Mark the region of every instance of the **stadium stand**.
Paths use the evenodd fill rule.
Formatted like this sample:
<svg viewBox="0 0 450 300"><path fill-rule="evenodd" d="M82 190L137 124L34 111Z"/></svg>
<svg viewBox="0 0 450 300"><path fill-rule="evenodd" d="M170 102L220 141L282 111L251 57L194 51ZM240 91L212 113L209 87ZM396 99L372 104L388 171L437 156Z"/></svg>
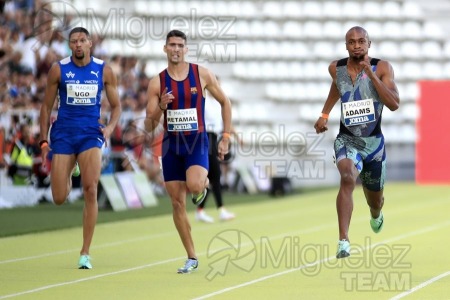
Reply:
<svg viewBox="0 0 450 300"><path fill-rule="evenodd" d="M243 155L237 158L244 164L251 165L253 160L290 159L309 159L308 153L296 157L283 150L287 136L281 136L274 155L267 157L258 151L260 140L250 133L255 131L261 135L266 132L279 133L280 124L290 128L298 128L305 137L307 147L314 147L313 124L328 93L330 81L327 69L331 60L346 56L344 36L347 29L358 24L367 29L372 41L371 56L387 59L393 64L402 102L398 114L385 111L384 130L390 154L390 166L408 168L401 179L414 179L415 118L418 114L415 102L419 93L416 84L418 80L449 79L450 41L445 37L446 28L430 19L419 1L409 0L376 0L360 2L355 0L265 1L250 0L238 1L170 1L66 0L57 2L52 5L53 14L70 18L72 24L85 26L102 38L105 59L115 56L135 57L148 77L153 76L165 66L165 56L162 50L165 33L171 28L180 28L188 33L190 52L187 60L207 65L221 77L221 81L232 98L236 131L241 133L245 142L256 149L252 155ZM333 128L316 149L326 163L326 178L299 178L292 183L297 186L336 182L335 172L328 172L332 167L332 145L337 129ZM335 107L330 118L333 127L338 124L338 112ZM432 1L439 8L448 8L449 1ZM66 24L58 24L55 17L53 24L57 29Z"/></svg>

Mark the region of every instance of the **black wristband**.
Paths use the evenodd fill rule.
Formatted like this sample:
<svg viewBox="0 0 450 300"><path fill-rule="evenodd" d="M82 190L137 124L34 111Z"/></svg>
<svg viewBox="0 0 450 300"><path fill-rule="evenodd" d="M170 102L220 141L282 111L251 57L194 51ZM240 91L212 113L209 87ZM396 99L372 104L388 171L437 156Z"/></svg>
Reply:
<svg viewBox="0 0 450 300"><path fill-rule="evenodd" d="M42 141L38 141L40 142L38 143L41 148L43 144L46 143L48 144L48 141L46 140L40 140Z"/></svg>

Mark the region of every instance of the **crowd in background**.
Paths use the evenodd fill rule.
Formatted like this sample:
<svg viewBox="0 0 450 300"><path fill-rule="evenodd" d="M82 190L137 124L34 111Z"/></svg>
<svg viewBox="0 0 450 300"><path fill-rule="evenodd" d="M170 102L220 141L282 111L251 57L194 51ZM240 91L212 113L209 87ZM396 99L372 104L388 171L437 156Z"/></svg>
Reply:
<svg viewBox="0 0 450 300"><path fill-rule="evenodd" d="M0 0L0 169L13 170L17 160L12 155L15 148L24 149L23 155L33 156L33 165L29 166L32 174L41 176L39 164L39 149L37 145L39 133L39 111L45 91L48 72L52 64L63 58L71 55L67 39L67 32L54 27L53 17L41 8L45 3L40 0L25 0L5 1ZM152 181L162 185L158 162L150 141L143 131L143 121L145 117L146 95L149 78L145 73L146 64L135 57L124 57L116 55L110 55L103 45L101 36L92 35L93 45L91 53L96 57L106 61L112 68L118 79L118 90L123 112L121 121L109 143L108 155L105 155L104 172L113 172L138 168L143 169ZM26 139L28 147L21 147L25 129L30 131L30 137ZM108 118L108 101L102 101L102 113ZM66 25L70 23L70 18L66 18ZM14 181L17 185L20 181Z"/></svg>

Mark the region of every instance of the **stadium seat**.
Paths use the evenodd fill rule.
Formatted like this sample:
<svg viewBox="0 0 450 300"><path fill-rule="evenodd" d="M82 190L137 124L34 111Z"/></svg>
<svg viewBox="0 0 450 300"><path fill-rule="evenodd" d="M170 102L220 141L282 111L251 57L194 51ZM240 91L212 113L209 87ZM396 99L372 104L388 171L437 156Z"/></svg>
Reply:
<svg viewBox="0 0 450 300"><path fill-rule="evenodd" d="M384 16L385 17L389 19L397 19L402 18L402 11L401 6L399 2L391 1L384 1L386 2L382 3L382 9Z"/></svg>
<svg viewBox="0 0 450 300"><path fill-rule="evenodd" d="M393 112L386 107L384 109L383 107L382 119L383 123L382 125L390 124L396 120L397 120L399 116L398 116L397 112Z"/></svg>
<svg viewBox="0 0 450 300"><path fill-rule="evenodd" d="M403 105L400 106L402 107L398 110L401 112L401 119L405 121L413 121L417 120L418 116L418 106L415 104L417 103L407 103Z"/></svg>
<svg viewBox="0 0 450 300"><path fill-rule="evenodd" d="M269 20L264 22L262 30L263 33L266 38L279 38L280 34L280 28L277 21Z"/></svg>
<svg viewBox="0 0 450 300"><path fill-rule="evenodd" d="M443 54L445 58L450 59L450 41L448 41L444 43L443 48Z"/></svg>
<svg viewBox="0 0 450 300"><path fill-rule="evenodd" d="M315 19L320 19L324 16L322 14L322 10L321 1L305 1L307 2L303 2L303 8L302 6L303 15L308 18Z"/></svg>
<svg viewBox="0 0 450 300"><path fill-rule="evenodd" d="M203 13L202 8L206 3L203 6L201 3L182 1L178 1L180 2L176 2L176 4L173 10L174 10L174 15L179 16L190 16L194 17L195 14L200 15ZM164 15L163 11L160 12Z"/></svg>
<svg viewBox="0 0 450 300"><path fill-rule="evenodd" d="M259 41L254 41L252 42L253 46L253 52L252 57L263 59L263 58L267 58L267 55L265 47L266 47L266 41L258 40Z"/></svg>
<svg viewBox="0 0 450 300"><path fill-rule="evenodd" d="M263 37L265 36L264 27L264 21L256 19L255 19L251 21L250 26L250 32L251 36L256 37Z"/></svg>
<svg viewBox="0 0 450 300"><path fill-rule="evenodd" d="M422 39L423 35L422 31L422 27L420 23L417 21L408 21L403 23L403 30L404 38L412 39L416 40L418 39Z"/></svg>
<svg viewBox="0 0 450 300"><path fill-rule="evenodd" d="M411 1L403 1L402 10L404 18L409 20L414 19L420 19L422 16L422 11L419 4Z"/></svg>
<svg viewBox="0 0 450 300"><path fill-rule="evenodd" d="M255 7L254 2L252 1L245 1L243 2L237 2L240 4L241 16L244 17L252 17L258 14L259 12ZM216 3L216 1L213 2ZM220 13L220 11L217 12Z"/></svg>
<svg viewBox="0 0 450 300"><path fill-rule="evenodd" d="M425 62L423 65L423 75L424 79L431 79L433 80L442 79L444 75L443 68L442 64L438 62Z"/></svg>
<svg viewBox="0 0 450 300"><path fill-rule="evenodd" d="M287 1L282 4L282 15L286 17L293 18L298 18L302 17L302 9L301 4L297 1Z"/></svg>
<svg viewBox="0 0 450 300"><path fill-rule="evenodd" d="M450 62L446 62L448 63L443 64L443 74L444 78L443 79L449 80L450 78Z"/></svg>
<svg viewBox="0 0 450 300"><path fill-rule="evenodd" d="M375 39L379 40L383 38L384 34L383 28L381 23L377 21L367 21L363 26L367 31L371 40Z"/></svg>
<svg viewBox="0 0 450 300"><path fill-rule="evenodd" d="M404 92L406 97L416 103L420 95L419 84L418 86L417 82L409 82L405 84L405 90ZM400 94L400 97L402 97L402 94Z"/></svg>
<svg viewBox="0 0 450 300"><path fill-rule="evenodd" d="M158 1L154 1L150 2L146 1L139 1L142 2L148 2L148 10L139 10L138 13L139 14L154 16L154 15L158 16L162 16L164 13L162 9L161 3ZM145 9L143 6L142 9ZM137 9L137 5L135 8Z"/></svg>
<svg viewBox="0 0 450 300"><path fill-rule="evenodd" d="M296 21L286 21L288 22L284 22L282 32L284 37L289 38L298 38L302 37L303 32L302 31L302 27L300 23Z"/></svg>
<svg viewBox="0 0 450 300"><path fill-rule="evenodd" d="M236 28L235 32L239 34L239 37L243 38L247 38L251 36L252 32L251 28L250 23L245 20L238 20L240 21L236 21L235 26L232 26Z"/></svg>
<svg viewBox="0 0 450 300"><path fill-rule="evenodd" d="M322 13L323 17L329 20L338 20L343 18L343 5L340 3L336 1L327 1L323 3L322 9Z"/></svg>
<svg viewBox="0 0 450 300"><path fill-rule="evenodd" d="M269 59L278 59L283 56L280 52L280 41L270 40L265 42L264 50L265 54L265 55L262 56Z"/></svg>
<svg viewBox="0 0 450 300"><path fill-rule="evenodd" d="M440 59L443 55L443 51L441 46L439 42L437 41L426 41L422 43L422 54L425 58L432 59Z"/></svg>
<svg viewBox="0 0 450 300"><path fill-rule="evenodd" d="M346 1L341 4L341 12L342 18L346 19L348 18L357 19L361 19L363 18L363 14L354 13L362 10L361 4L359 2L353 1Z"/></svg>
<svg viewBox="0 0 450 300"><path fill-rule="evenodd" d="M404 58L409 59L420 59L422 56L422 48L419 42L411 41L405 41L400 45L400 49L399 49Z"/></svg>
<svg viewBox="0 0 450 300"><path fill-rule="evenodd" d="M446 36L443 31L442 27L441 27L436 23L432 21L425 21L423 25L423 32L424 38L438 39L442 39Z"/></svg>
<svg viewBox="0 0 450 300"><path fill-rule="evenodd" d="M402 54L400 50L399 43L388 41L382 41L378 47L379 49L379 53L382 58L387 60L398 59Z"/></svg>
<svg viewBox="0 0 450 300"><path fill-rule="evenodd" d="M385 38L391 38L389 39L399 40L403 38L403 30L401 22L395 21L388 21L383 24L383 34Z"/></svg>
<svg viewBox="0 0 450 300"><path fill-rule="evenodd" d="M307 38L316 39L320 39L323 35L322 26L321 22L317 21L306 21L303 25L303 35Z"/></svg>
<svg viewBox="0 0 450 300"><path fill-rule="evenodd" d="M293 87L289 87L285 90L289 90L290 88L290 96L291 94L290 100L293 101L297 101L301 102L302 101L307 101L309 100L306 92L306 88L304 83L298 82L296 83L295 83Z"/></svg>
<svg viewBox="0 0 450 300"><path fill-rule="evenodd" d="M275 76L281 79L290 79L290 75L289 73L290 67L290 63L282 61L281 61L273 64L273 74L269 74L269 76L267 77L274 76Z"/></svg>
<svg viewBox="0 0 450 300"><path fill-rule="evenodd" d="M241 6L239 1L231 1L227 3L228 9L228 14L232 16L240 17L241 15Z"/></svg>
<svg viewBox="0 0 450 300"><path fill-rule="evenodd" d="M364 1L363 5L362 3L361 16L364 18L373 18L371 19L379 18L383 18L384 14L383 10L382 12L381 2L375 1Z"/></svg>
<svg viewBox="0 0 450 300"><path fill-rule="evenodd" d="M304 71L300 62L296 61L294 62L289 62L288 75L293 79L299 80L304 78Z"/></svg>
<svg viewBox="0 0 450 300"><path fill-rule="evenodd" d="M323 28L324 36L327 37L335 39L337 37L338 37L342 36L344 30L348 30L348 28L343 29L341 25L342 23L338 21L328 21L323 24Z"/></svg>
<svg viewBox="0 0 450 300"><path fill-rule="evenodd" d="M403 78L411 80L417 80L423 78L422 67L419 62L411 61L407 61L402 64L401 69L401 73Z"/></svg>
<svg viewBox="0 0 450 300"><path fill-rule="evenodd" d="M321 59L328 59L326 60L336 59L336 57L334 51L334 43L330 41L317 41L315 44L314 42L312 54L313 55Z"/></svg>
<svg viewBox="0 0 450 300"><path fill-rule="evenodd" d="M263 3L262 14L266 17L279 18L283 18L283 11L281 6L281 2L275 1L268 1Z"/></svg>

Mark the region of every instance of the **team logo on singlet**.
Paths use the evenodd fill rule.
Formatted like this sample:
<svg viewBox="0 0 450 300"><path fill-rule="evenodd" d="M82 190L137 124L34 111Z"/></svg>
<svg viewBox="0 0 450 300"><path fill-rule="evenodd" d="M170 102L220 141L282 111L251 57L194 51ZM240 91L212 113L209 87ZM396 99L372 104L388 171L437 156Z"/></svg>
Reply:
<svg viewBox="0 0 450 300"><path fill-rule="evenodd" d="M372 122L376 120L373 99L365 99L363 100L359 100L346 102L342 102L342 112L344 117L344 121L346 126L351 126L364 124Z"/></svg>
<svg viewBox="0 0 450 300"><path fill-rule="evenodd" d="M66 77L69 78L74 78L75 74L70 71L68 72L70 73L66 73Z"/></svg>
<svg viewBox="0 0 450 300"><path fill-rule="evenodd" d="M189 109L167 110L167 123L168 131L174 132L181 131L189 131L198 130L197 112L195 108Z"/></svg>
<svg viewBox="0 0 450 300"><path fill-rule="evenodd" d="M197 94L198 92L197 93L197 88L195 87L191 87L190 89L190 93L193 94Z"/></svg>
<svg viewBox="0 0 450 300"><path fill-rule="evenodd" d="M66 103L70 105L96 105L96 99L98 91L98 85L94 84L67 84L67 98Z"/></svg>

